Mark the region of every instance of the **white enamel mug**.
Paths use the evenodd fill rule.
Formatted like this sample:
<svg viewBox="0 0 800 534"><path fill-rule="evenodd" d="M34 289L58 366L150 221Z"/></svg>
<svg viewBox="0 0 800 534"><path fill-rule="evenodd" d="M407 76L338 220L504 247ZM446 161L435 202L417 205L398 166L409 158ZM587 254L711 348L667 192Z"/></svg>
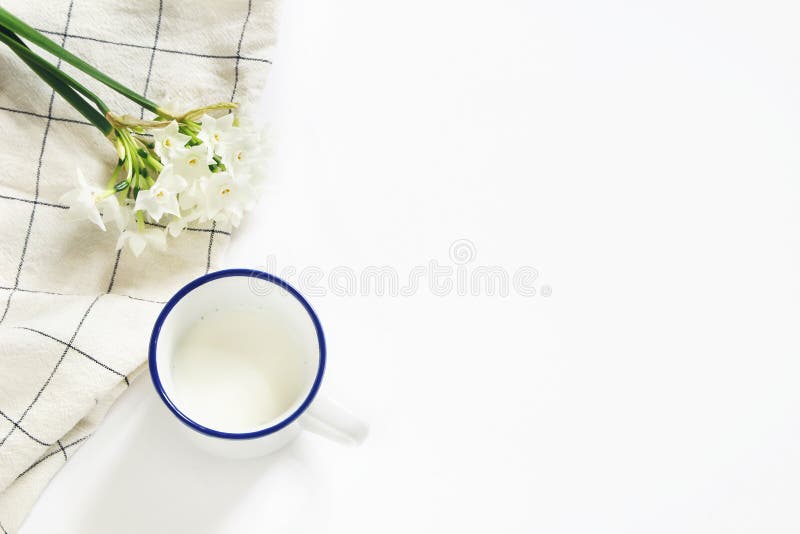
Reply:
<svg viewBox="0 0 800 534"><path fill-rule="evenodd" d="M268 454L288 444L304 429L344 443L361 444L368 431L368 426L342 407L318 393L323 378L326 362L326 348L324 334L318 317L305 298L286 282L268 273L247 269L229 269L205 275L187 284L169 300L155 322L149 345L149 368L154 386L168 409L182 422L187 434L203 449L222 456L245 458ZM232 431L194 406L183 403L176 392L175 355L182 338L206 316L229 308L239 310L269 310L280 326L277 330L286 334L301 350L291 356L303 360L296 362L302 378L293 381L289 395L291 402L281 415L255 427ZM266 355L274 347L263 347ZM214 406L215 412L219 413L220 406Z"/></svg>

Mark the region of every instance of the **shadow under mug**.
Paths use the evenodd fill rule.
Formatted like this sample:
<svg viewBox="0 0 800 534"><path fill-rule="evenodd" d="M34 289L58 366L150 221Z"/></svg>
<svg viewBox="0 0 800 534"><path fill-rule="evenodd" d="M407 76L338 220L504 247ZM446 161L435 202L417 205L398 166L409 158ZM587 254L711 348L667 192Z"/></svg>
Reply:
<svg viewBox="0 0 800 534"><path fill-rule="evenodd" d="M250 269L230 269L207 274L194 280L182 288L168 301L155 322L149 345L149 369L155 389L169 410L190 430L189 435L201 448L213 453L231 457L254 457L270 453L286 445L305 429L343 443L360 444L367 436L368 426L342 407L318 393L326 366L326 348L324 334L318 317L304 297L286 282L272 274ZM204 316L226 308L245 309L269 309L272 316L278 317L305 351L295 357L301 358L304 377L293 392L295 399L281 415L256 428L233 432L204 423L202 415L187 409L175 391L174 370L174 356L178 345L189 329L195 326Z"/></svg>

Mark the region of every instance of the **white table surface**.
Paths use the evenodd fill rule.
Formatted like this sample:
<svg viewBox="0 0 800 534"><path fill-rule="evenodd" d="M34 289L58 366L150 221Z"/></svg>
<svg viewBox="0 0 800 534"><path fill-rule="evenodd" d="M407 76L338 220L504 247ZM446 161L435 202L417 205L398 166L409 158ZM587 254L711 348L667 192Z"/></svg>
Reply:
<svg viewBox="0 0 800 534"><path fill-rule="evenodd" d="M97 433L57 475L34 509L22 533L437 533L451 532L552 533L795 533L800 531L800 334L800 76L797 2L747 1L394 2L294 0L284 2L280 42L262 112L277 132L272 188L235 240L227 262L232 266L315 267L328 274L339 265L361 274L367 266L393 266L404 280L416 265L450 264L450 243L468 238L477 254L467 266L535 267L552 296L438 295L425 285L409 296L312 296L327 332L330 359L324 390L372 422L372 433L361 449L345 448L308 434L269 459L234 463L206 456L182 441L145 376L123 397Z"/></svg>

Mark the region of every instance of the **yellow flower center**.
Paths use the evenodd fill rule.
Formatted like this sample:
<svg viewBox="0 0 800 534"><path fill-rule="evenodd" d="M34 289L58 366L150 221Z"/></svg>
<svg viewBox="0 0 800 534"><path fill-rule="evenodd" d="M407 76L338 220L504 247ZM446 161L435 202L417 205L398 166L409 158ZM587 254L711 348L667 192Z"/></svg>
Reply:
<svg viewBox="0 0 800 534"><path fill-rule="evenodd" d="M187 163L189 164L188 165L192 166L196 165L198 161L196 157L189 159Z"/></svg>
<svg viewBox="0 0 800 534"><path fill-rule="evenodd" d="M170 147L172 146L171 139L167 138L168 139L165 139L163 143L165 147Z"/></svg>
<svg viewBox="0 0 800 534"><path fill-rule="evenodd" d="M155 195L156 198L160 200L161 199L164 197L165 193L163 190L159 190Z"/></svg>
<svg viewBox="0 0 800 534"><path fill-rule="evenodd" d="M225 189L221 190L221 195L225 196L226 195L230 193L230 188L223 188Z"/></svg>
<svg viewBox="0 0 800 534"><path fill-rule="evenodd" d="M238 161L242 161L244 156L243 154L244 153L240 151L236 153L236 158Z"/></svg>
<svg viewBox="0 0 800 534"><path fill-rule="evenodd" d="M218 142L220 141L220 137L219 133L215 133L214 132L213 137L216 142Z"/></svg>

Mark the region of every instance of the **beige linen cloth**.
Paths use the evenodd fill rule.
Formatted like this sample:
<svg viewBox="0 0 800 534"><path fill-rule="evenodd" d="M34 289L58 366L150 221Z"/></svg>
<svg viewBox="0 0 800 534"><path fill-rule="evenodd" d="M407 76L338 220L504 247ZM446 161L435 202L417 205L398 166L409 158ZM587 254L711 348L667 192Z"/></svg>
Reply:
<svg viewBox="0 0 800 534"><path fill-rule="evenodd" d="M71 222L58 198L75 184L76 167L80 167L91 182L104 184L117 159L110 144L4 46L0 51L0 132L5 143L0 153L0 533L16 532L41 491L69 457L88 439L112 403L144 367L149 332L163 302L190 280L213 269L231 237L229 229L213 225L191 229L170 242L167 252L147 250L137 259L128 250L115 251L116 231L103 232L88 222ZM252 102L265 82L274 35L273 2L265 0L14 0L2 2L4 7L90 63L154 101L182 110L222 101ZM141 115L141 109L66 65L61 67L96 90L115 112Z"/></svg>

